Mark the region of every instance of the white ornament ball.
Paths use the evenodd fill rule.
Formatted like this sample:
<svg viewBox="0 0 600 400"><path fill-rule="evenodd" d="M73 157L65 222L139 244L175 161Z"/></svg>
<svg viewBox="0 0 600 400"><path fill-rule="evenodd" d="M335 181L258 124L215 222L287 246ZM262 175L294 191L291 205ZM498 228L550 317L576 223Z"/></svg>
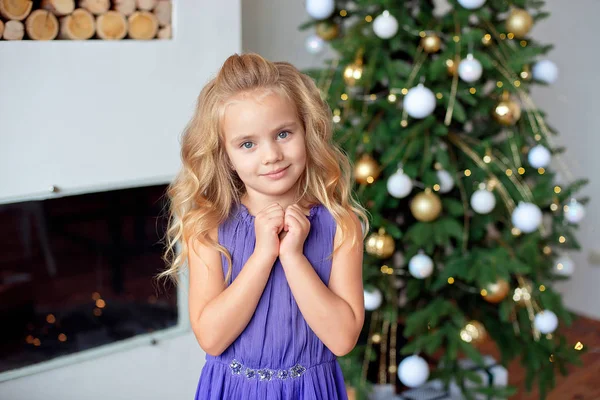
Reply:
<svg viewBox="0 0 600 400"><path fill-rule="evenodd" d="M496 199L493 193L487 190L483 189L479 189L473 193L470 202L472 209L476 212L480 214L487 214L491 212L494 208L496 204Z"/></svg>
<svg viewBox="0 0 600 400"><path fill-rule="evenodd" d="M542 213L539 207L533 203L521 202L514 210L512 214L512 224L520 230L526 233L530 233L538 229L542 221Z"/></svg>
<svg viewBox="0 0 600 400"><path fill-rule="evenodd" d="M428 277L432 274L434 265L432 259L428 255L424 254L417 254L409 260L409 271L412 276L418 279L423 279Z"/></svg>
<svg viewBox="0 0 600 400"><path fill-rule="evenodd" d="M573 274L575 266L573 261L568 255L563 255L557 258L553 269L557 275L566 276L570 276Z"/></svg>
<svg viewBox="0 0 600 400"><path fill-rule="evenodd" d="M383 39L388 39L392 37L397 33L398 29L398 22L395 17L390 14L389 11L384 11L382 14L375 18L373 22L373 30L375 34L379 37Z"/></svg>
<svg viewBox="0 0 600 400"><path fill-rule="evenodd" d="M546 334L554 332L558 326L558 319L555 313L548 310L544 310L535 315L534 324L535 328L541 332L542 334Z"/></svg>
<svg viewBox="0 0 600 400"><path fill-rule="evenodd" d="M454 181L451 174L448 171L444 170L439 170L436 172L439 182L440 186L440 190L438 190L442 193L447 193L451 191L454 187Z"/></svg>
<svg viewBox="0 0 600 400"><path fill-rule="evenodd" d="M305 41L305 46L308 53L313 54L318 54L322 52L325 46L325 41L317 35L315 34L311 34L313 35L308 36Z"/></svg>
<svg viewBox="0 0 600 400"><path fill-rule="evenodd" d="M547 167L550 163L551 158L551 154L548 149L541 145L537 145L531 149L528 154L528 160L530 165L535 168L543 168Z"/></svg>
<svg viewBox="0 0 600 400"><path fill-rule="evenodd" d="M318 20L322 20L327 18L333 14L335 7L334 0L306 0L306 9L308 14L313 18Z"/></svg>
<svg viewBox="0 0 600 400"><path fill-rule="evenodd" d="M364 303L365 309L371 311L375 310L380 307L383 298L382 294L380 290L375 288L370 291L364 289Z"/></svg>
<svg viewBox="0 0 600 400"><path fill-rule="evenodd" d="M565 217L569 223L578 223L582 221L585 216L585 209L583 205L576 200L571 200L568 205L567 209L565 212Z"/></svg>
<svg viewBox="0 0 600 400"><path fill-rule="evenodd" d="M412 191L413 185L411 178L403 172L399 171L390 176L387 182L387 189L390 194L391 195L396 198L403 198L407 196Z"/></svg>
<svg viewBox="0 0 600 400"><path fill-rule="evenodd" d="M469 83L474 82L480 79L482 75L483 69L481 64L478 60L474 58L472 54L468 54L466 58L459 63L458 70L459 77L464 81Z"/></svg>
<svg viewBox="0 0 600 400"><path fill-rule="evenodd" d="M558 78L558 68L555 63L549 60L542 60L536 63L535 63L532 69L532 75L534 79L550 84L554 83Z"/></svg>
<svg viewBox="0 0 600 400"><path fill-rule="evenodd" d="M422 84L420 84L415 87L411 88L405 96L403 100L403 107L412 118L423 119L429 115L434 111L436 104L436 99L434 93Z"/></svg>
<svg viewBox="0 0 600 400"><path fill-rule="evenodd" d="M403 359L398 366L398 376L401 382L408 387L412 388L420 386L426 382L429 376L429 367L427 363L423 358L416 355L412 355Z"/></svg>
<svg viewBox="0 0 600 400"><path fill-rule="evenodd" d="M458 3L463 7L467 9L475 9L479 8L484 4L486 0L458 0Z"/></svg>

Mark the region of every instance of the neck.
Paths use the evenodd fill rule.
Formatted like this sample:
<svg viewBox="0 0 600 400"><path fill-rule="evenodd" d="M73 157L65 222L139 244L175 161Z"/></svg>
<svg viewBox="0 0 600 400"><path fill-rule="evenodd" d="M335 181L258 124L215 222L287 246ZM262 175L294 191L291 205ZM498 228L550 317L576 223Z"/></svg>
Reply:
<svg viewBox="0 0 600 400"><path fill-rule="evenodd" d="M302 208L307 209L309 205L304 201L297 201L293 195L286 194L282 196L270 196L258 193L247 193L242 196L241 201L246 207L252 215L256 215L266 207L274 203L277 203L284 209L293 204L299 204Z"/></svg>

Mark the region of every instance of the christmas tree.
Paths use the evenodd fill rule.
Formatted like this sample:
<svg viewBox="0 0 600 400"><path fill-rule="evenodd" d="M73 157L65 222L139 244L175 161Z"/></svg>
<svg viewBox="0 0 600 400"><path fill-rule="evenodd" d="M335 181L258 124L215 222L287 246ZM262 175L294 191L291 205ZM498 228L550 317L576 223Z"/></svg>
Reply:
<svg viewBox="0 0 600 400"><path fill-rule="evenodd" d="M526 371L527 390L537 383L542 399L554 385L555 374L578 362L582 343L568 343L558 327L570 325L573 317L564 307L551 282L569 277L575 267L567 252L580 249L575 234L588 199L574 196L588 181L572 177L561 158L562 149L552 142L557 132L546 123L544 113L536 107L529 93L533 85L551 85L558 77L557 66L545 57L553 46L538 42L528 34L536 22L549 16L540 0L450 0L446 3L429 0L306 0L306 10L312 18L299 28L314 30L306 41L307 51L315 55L330 45L336 55L321 68L308 70L331 108L336 140L354 161L357 196L371 214L372 228L365 242L364 276L366 320L361 339L354 350L340 360L347 383L363 399L373 383L397 383L400 391L437 379L447 387L453 382L467 399L481 394L506 398L517 389L484 383L472 369L463 368L460 360L469 359L480 368L485 367L480 344L494 342L502 365L519 358Z"/></svg>

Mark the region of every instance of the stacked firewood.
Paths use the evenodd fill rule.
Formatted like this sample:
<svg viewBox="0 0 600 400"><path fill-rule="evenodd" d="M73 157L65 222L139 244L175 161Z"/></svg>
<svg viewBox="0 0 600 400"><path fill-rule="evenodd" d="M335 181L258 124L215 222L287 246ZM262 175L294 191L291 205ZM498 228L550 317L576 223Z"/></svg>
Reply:
<svg viewBox="0 0 600 400"><path fill-rule="evenodd" d="M6 0L0 0L0 38L4 40L52 40L56 39L77 40L99 39L104 40L113 40L130 39L137 40L170 39L172 35L171 24L172 4L170 0Z"/></svg>

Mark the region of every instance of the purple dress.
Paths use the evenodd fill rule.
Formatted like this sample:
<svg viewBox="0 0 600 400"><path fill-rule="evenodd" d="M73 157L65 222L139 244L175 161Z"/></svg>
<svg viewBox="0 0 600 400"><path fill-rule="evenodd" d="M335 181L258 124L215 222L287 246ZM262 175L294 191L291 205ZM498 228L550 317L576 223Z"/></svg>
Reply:
<svg viewBox="0 0 600 400"><path fill-rule="evenodd" d="M347 399L343 375L335 355L327 348L311 329L301 313L289 286L279 259L275 263L253 316L240 336L219 356L206 355L206 363L202 370L196 394L196 400L236 400L241 399L264 400L326 400ZM304 246L304 254L313 266L323 282L328 285L332 263L328 257L332 251L336 225L335 221L325 206L317 205L311 208L309 218L311 227ZM218 228L219 242L231 253L233 265L232 279L236 278L244 264L253 252L255 242L254 219L245 206L240 205L226 222ZM222 257L223 271L226 275L228 266L226 260Z"/></svg>

